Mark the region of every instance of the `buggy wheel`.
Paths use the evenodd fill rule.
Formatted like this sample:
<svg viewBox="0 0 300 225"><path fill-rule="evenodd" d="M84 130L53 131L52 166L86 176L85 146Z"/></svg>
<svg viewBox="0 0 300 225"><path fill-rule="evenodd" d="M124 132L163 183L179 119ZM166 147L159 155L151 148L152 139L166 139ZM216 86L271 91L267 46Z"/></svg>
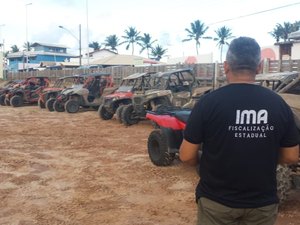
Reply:
<svg viewBox="0 0 300 225"><path fill-rule="evenodd" d="M120 123L124 122L122 120L122 112L125 106L126 105L119 105L117 109L115 115L116 113L116 117L117 119Z"/></svg>
<svg viewBox="0 0 300 225"><path fill-rule="evenodd" d="M123 121L124 125L129 126L135 124L139 122L139 119L134 116L136 116L134 112L134 109L132 104L129 104L125 106L124 107L122 111L122 115L121 113L122 123Z"/></svg>
<svg viewBox="0 0 300 225"><path fill-rule="evenodd" d="M168 150L167 136L160 130L158 129L151 132L148 138L148 144L147 142L148 148L148 153L151 161L154 165L159 166L169 166L173 161L175 157L175 153L169 153Z"/></svg>
<svg viewBox="0 0 300 225"><path fill-rule="evenodd" d="M38 104L39 108L43 109L44 107L45 109L45 103L40 99L38 99Z"/></svg>
<svg viewBox="0 0 300 225"><path fill-rule="evenodd" d="M55 98L51 98L47 100L45 106L48 110L52 112L53 110L54 112L54 106Z"/></svg>
<svg viewBox="0 0 300 225"><path fill-rule="evenodd" d="M98 113L101 119L105 120L109 120L112 119L113 115L112 113L108 112L105 108L103 104L101 104L98 110Z"/></svg>
<svg viewBox="0 0 300 225"><path fill-rule="evenodd" d="M292 185L291 180L291 170L288 166L278 165L277 168L277 193L279 200L281 203L285 201L287 198Z"/></svg>
<svg viewBox="0 0 300 225"><path fill-rule="evenodd" d="M65 110L69 113L75 113L79 111L79 108L80 106L78 101L73 99L68 100L65 104Z"/></svg>
<svg viewBox="0 0 300 225"><path fill-rule="evenodd" d="M0 105L5 106L5 94L2 94L0 97Z"/></svg>
<svg viewBox="0 0 300 225"><path fill-rule="evenodd" d="M4 102L6 106L10 106L11 104L10 105L10 100L7 98L5 98Z"/></svg>
<svg viewBox="0 0 300 225"><path fill-rule="evenodd" d="M53 107L56 112L64 112L65 111L64 104L63 104L59 101L55 100L53 104Z"/></svg>
<svg viewBox="0 0 300 225"><path fill-rule="evenodd" d="M14 107L19 107L23 105L23 100L22 96L17 95L13 96L10 100L10 105Z"/></svg>

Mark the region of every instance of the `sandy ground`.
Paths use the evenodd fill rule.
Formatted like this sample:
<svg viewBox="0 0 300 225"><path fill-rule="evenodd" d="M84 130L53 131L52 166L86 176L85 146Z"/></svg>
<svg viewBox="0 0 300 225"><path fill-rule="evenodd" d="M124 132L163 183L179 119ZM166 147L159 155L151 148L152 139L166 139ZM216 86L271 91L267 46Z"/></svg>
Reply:
<svg viewBox="0 0 300 225"><path fill-rule="evenodd" d="M87 225L104 225L108 224L119 225L181 225L196 224L196 205L194 201L194 188L198 180L195 170L184 166L178 162L170 167L162 168L154 166L148 158L146 143L149 134L153 128L148 121L126 128L116 120L104 121L100 119L95 111L87 111L74 114L51 112L39 109L36 105L19 108L0 106L0 225L54 225L58 224ZM294 190L291 194L289 199L281 208L276 225L300 225L300 190Z"/></svg>

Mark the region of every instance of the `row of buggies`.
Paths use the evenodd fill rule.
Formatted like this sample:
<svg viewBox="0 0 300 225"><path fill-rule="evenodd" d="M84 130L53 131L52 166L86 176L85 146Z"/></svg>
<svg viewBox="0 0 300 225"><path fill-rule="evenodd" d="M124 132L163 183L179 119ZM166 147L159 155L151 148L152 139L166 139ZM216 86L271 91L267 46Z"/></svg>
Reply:
<svg viewBox="0 0 300 225"><path fill-rule="evenodd" d="M135 124L146 118L146 111L160 111L167 108L178 107L192 107L196 96L209 89L208 87L200 87L200 83L195 77L191 69L181 69L165 72L151 72L135 73L124 78L119 86L114 85L112 76L107 73L102 73L86 74L67 76L59 78L51 85L50 78L42 76L29 77L24 80L17 80L11 81L4 87L0 90L0 105L7 106L20 107L26 104L37 104L41 108L45 108L50 111L74 113L89 108L97 110L101 119L106 120L112 119L116 114L116 118L127 126Z"/></svg>

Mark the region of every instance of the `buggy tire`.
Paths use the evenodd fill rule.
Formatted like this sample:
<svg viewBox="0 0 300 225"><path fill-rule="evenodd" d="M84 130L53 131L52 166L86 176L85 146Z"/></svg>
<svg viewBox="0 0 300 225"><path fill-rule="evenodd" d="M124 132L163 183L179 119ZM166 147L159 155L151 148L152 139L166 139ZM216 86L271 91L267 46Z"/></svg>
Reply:
<svg viewBox="0 0 300 225"><path fill-rule="evenodd" d="M77 113L79 110L80 106L78 101L73 99L68 100L65 104L65 110L69 113Z"/></svg>
<svg viewBox="0 0 300 225"><path fill-rule="evenodd" d="M10 105L14 107L21 107L23 104L23 100L22 96L17 95L13 96L10 100Z"/></svg>
<svg viewBox="0 0 300 225"><path fill-rule="evenodd" d="M42 109L46 108L45 105L45 103L40 99L38 99L38 105L40 109Z"/></svg>
<svg viewBox="0 0 300 225"><path fill-rule="evenodd" d="M123 123L122 118L122 112L125 106L126 105L119 105L117 109L116 110L116 114L115 112L116 116L116 119L121 123Z"/></svg>
<svg viewBox="0 0 300 225"><path fill-rule="evenodd" d="M288 199L287 198L292 186L291 175L291 169L286 165L278 165L277 168L277 195L281 204L283 202Z"/></svg>
<svg viewBox="0 0 300 225"><path fill-rule="evenodd" d="M98 112L100 118L104 120L108 120L112 119L112 118L114 114L111 113L106 110L103 104L102 103L99 107Z"/></svg>
<svg viewBox="0 0 300 225"><path fill-rule="evenodd" d="M50 112L55 111L54 108L54 106L55 98L51 98L47 100L45 105L46 109L48 109Z"/></svg>
<svg viewBox="0 0 300 225"><path fill-rule="evenodd" d="M5 106L5 94L2 94L0 97L0 105Z"/></svg>
<svg viewBox="0 0 300 225"><path fill-rule="evenodd" d="M64 105L60 102L56 100L55 100L53 104L53 107L56 112L64 112L65 110Z"/></svg>
<svg viewBox="0 0 300 225"><path fill-rule="evenodd" d="M149 157L152 163L157 166L169 166L173 161L175 157L175 153L169 153L168 150L168 142L167 137L160 129L156 129L151 132L148 138L148 142L147 144Z"/></svg>
<svg viewBox="0 0 300 225"><path fill-rule="evenodd" d="M122 111L121 118L124 125L128 126L136 124L139 122L139 119L135 117L134 110L134 108L132 104L129 104L125 106L124 107Z"/></svg>
<svg viewBox="0 0 300 225"><path fill-rule="evenodd" d="M10 105L10 100L7 98L5 98L4 102L6 106L10 106L11 104Z"/></svg>

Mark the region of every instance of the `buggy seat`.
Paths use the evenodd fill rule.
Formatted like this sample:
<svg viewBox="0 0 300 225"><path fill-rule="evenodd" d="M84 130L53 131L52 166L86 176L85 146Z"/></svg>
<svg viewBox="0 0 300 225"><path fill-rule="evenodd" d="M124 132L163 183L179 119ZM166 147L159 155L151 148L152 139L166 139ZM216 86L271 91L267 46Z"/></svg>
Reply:
<svg viewBox="0 0 300 225"><path fill-rule="evenodd" d="M179 120L185 123L186 123L191 113L191 110L189 109L187 109L185 110L176 111L173 113L174 117L175 117Z"/></svg>

